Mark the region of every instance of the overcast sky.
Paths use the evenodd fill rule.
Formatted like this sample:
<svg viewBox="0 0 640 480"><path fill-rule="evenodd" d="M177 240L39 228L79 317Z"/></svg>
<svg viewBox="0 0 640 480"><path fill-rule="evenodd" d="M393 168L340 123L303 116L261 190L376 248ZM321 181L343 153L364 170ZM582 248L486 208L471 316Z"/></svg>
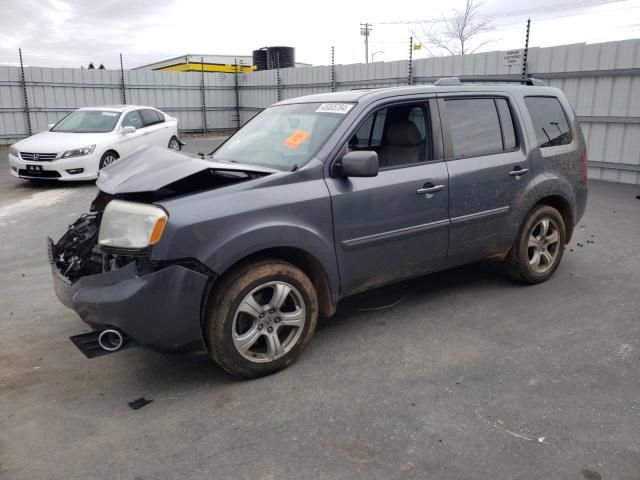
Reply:
<svg viewBox="0 0 640 480"><path fill-rule="evenodd" d="M318 65L330 63L330 46L336 47L336 63L364 62L364 49L358 23L367 21L374 23L370 41L370 54L377 52L375 59L389 61L407 58L408 39L412 32L420 34L424 26L399 22L439 19L450 14L452 8L461 7L465 0L391 1L368 0L280 1L112 0L0 0L0 64L17 64L17 48L22 46L25 64L32 65L78 67L93 61L97 67L101 62L110 69L119 67L118 53L123 52L125 69L187 53L249 55L253 49L268 45L288 45L296 48L296 60ZM479 41L490 40L481 51L490 51L520 48L524 41L524 31L527 15L532 19L531 47L583 42L591 43L640 37L640 0L531 0L524 2L509 0L486 0L480 9L484 15L494 15L494 30L484 35ZM428 56L427 50L416 52L416 57Z"/></svg>

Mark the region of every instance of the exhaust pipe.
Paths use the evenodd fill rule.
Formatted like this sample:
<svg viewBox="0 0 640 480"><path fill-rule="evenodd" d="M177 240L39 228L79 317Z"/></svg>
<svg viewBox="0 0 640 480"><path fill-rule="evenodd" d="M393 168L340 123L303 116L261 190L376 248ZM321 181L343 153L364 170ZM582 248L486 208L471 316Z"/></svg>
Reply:
<svg viewBox="0 0 640 480"><path fill-rule="evenodd" d="M88 358L92 358L110 354L132 347L134 344L131 339L126 336L126 334L113 328L100 331L93 331L73 336L69 338L77 348Z"/></svg>
<svg viewBox="0 0 640 480"><path fill-rule="evenodd" d="M118 350L122 347L124 343L124 339L122 335L119 331L112 329L108 329L101 332L98 337L98 343L101 348L109 352L114 352Z"/></svg>

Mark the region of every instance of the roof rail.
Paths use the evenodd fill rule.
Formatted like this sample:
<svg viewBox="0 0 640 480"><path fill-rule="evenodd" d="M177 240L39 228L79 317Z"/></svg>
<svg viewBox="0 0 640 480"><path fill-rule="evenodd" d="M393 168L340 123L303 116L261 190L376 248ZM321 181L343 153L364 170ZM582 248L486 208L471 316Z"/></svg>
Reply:
<svg viewBox="0 0 640 480"><path fill-rule="evenodd" d="M439 86L452 86L461 85L462 83L479 82L512 83L518 83L533 86L542 86L546 84L543 81L532 77L523 78L491 76L467 76L465 77L444 77L439 79L434 82L434 85Z"/></svg>

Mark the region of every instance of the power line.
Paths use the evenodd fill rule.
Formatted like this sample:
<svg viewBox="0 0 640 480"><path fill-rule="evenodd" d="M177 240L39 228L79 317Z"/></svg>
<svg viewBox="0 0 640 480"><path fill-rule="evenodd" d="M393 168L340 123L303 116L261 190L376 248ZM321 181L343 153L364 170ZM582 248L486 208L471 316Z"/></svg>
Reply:
<svg viewBox="0 0 640 480"><path fill-rule="evenodd" d="M534 19L538 22L541 22L563 18L580 16L593 15L593 12L583 12L581 13L577 13L561 15L556 15L549 17L538 17ZM521 27L523 22L521 21L514 22L504 23L498 24L492 28L492 32L493 31L507 30L515 28L512 26L517 26ZM640 6L636 7L627 7L618 9L614 9L608 10L608 12L613 11L625 10L626 11L632 9L640 8Z"/></svg>
<svg viewBox="0 0 640 480"><path fill-rule="evenodd" d="M489 18L504 18L533 15L540 13L550 13L558 11L583 8L595 7L615 3L627 2L633 0L579 0L581 1L534 8L502 12L479 14L478 17ZM437 19L407 20L371 22L374 25L392 25L411 24L434 23L441 23L452 19L445 17Z"/></svg>

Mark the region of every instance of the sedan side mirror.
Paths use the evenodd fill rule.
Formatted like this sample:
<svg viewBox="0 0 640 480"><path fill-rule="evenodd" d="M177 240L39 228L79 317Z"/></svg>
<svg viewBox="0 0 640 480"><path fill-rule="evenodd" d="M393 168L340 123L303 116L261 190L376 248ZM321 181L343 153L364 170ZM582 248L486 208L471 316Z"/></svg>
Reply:
<svg viewBox="0 0 640 480"><path fill-rule="evenodd" d="M49 130L55 126L55 123L51 123L47 125L47 129Z"/></svg>
<svg viewBox="0 0 640 480"><path fill-rule="evenodd" d="M378 175L379 165L378 154L374 151L353 151L346 154L342 157L340 169L343 175L349 177L374 177Z"/></svg>
<svg viewBox="0 0 640 480"><path fill-rule="evenodd" d="M121 128L121 133L124 135L130 134L135 132L136 130L137 129L133 126L126 126Z"/></svg>

